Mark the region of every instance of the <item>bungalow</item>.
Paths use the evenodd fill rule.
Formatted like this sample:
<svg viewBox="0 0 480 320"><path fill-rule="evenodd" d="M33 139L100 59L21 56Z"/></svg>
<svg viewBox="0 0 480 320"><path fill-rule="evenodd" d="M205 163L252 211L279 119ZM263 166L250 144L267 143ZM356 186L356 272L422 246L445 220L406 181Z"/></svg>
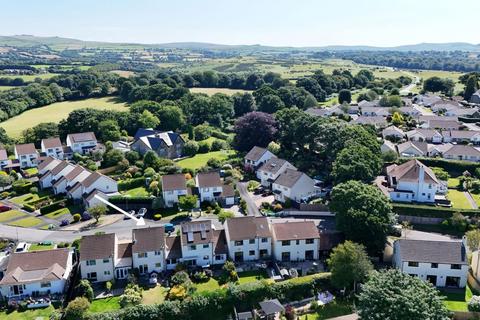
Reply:
<svg viewBox="0 0 480 320"><path fill-rule="evenodd" d="M274 256L277 261L288 262L310 260L317 260L319 256L319 240L320 238L318 229L313 221L290 221L287 223L272 223L273 237L273 248Z"/></svg>
<svg viewBox="0 0 480 320"><path fill-rule="evenodd" d="M392 152L397 153L396 146L391 142L387 140L384 140L384 141L380 148L381 149L381 153Z"/></svg>
<svg viewBox="0 0 480 320"><path fill-rule="evenodd" d="M83 132L85 133L80 133L68 134L66 139L66 143L71 149L74 153L85 154L89 153L97 147L97 140L93 132Z"/></svg>
<svg viewBox="0 0 480 320"><path fill-rule="evenodd" d="M208 201L208 202L217 201L220 197L222 193L223 189L223 184L221 180L218 172L209 172L207 173L198 173L195 178L196 185L199 193L201 202Z"/></svg>
<svg viewBox="0 0 480 320"><path fill-rule="evenodd" d="M61 142L59 138L55 136L55 138L42 139L41 142L41 152L45 154L46 156L50 156L61 160L64 158L63 151L63 147Z"/></svg>
<svg viewBox="0 0 480 320"><path fill-rule="evenodd" d="M462 123L458 121L452 120L429 120L419 127L424 128L438 129L445 130L459 130L462 125Z"/></svg>
<svg viewBox="0 0 480 320"><path fill-rule="evenodd" d="M245 168L249 168L253 170L254 170L270 159L276 157L274 154L265 148L257 147L259 146L254 146L246 155L244 159L244 162Z"/></svg>
<svg viewBox="0 0 480 320"><path fill-rule="evenodd" d="M163 225L158 227L152 227L132 230L132 251L133 267L138 269L140 274L146 274L154 272L159 273L165 270L165 233Z"/></svg>
<svg viewBox="0 0 480 320"><path fill-rule="evenodd" d="M352 122L355 124L367 125L371 125L377 128L385 128L388 124L386 117L380 116L360 116Z"/></svg>
<svg viewBox="0 0 480 320"><path fill-rule="evenodd" d="M14 147L14 151L15 159L18 159L20 163L21 168L37 167L37 161L39 157L39 155L33 143L28 143L30 144L25 144L15 145Z"/></svg>
<svg viewBox="0 0 480 320"><path fill-rule="evenodd" d="M444 142L463 143L467 143L480 144L480 131L458 130L448 130L450 131L446 131L442 132Z"/></svg>
<svg viewBox="0 0 480 320"><path fill-rule="evenodd" d="M370 101L363 100L358 103L358 107L362 108L369 107L380 107L379 100L376 100Z"/></svg>
<svg viewBox="0 0 480 320"><path fill-rule="evenodd" d="M470 117L468 118L477 118L480 116L479 112L477 108L464 108L458 107L456 108L450 108L452 109L446 111L445 114L447 116Z"/></svg>
<svg viewBox="0 0 480 320"><path fill-rule="evenodd" d="M443 154L443 158L445 159L458 160L462 160L476 162L480 161L480 152L476 147L469 145L452 145L452 147L444 152Z"/></svg>
<svg viewBox="0 0 480 320"><path fill-rule="evenodd" d="M266 187L270 188L272 184L278 177L281 174L287 169L291 169L295 170L296 168L286 160L274 157L265 162L257 171L256 176L261 180L261 184Z"/></svg>
<svg viewBox="0 0 480 320"><path fill-rule="evenodd" d="M134 140L130 146L132 150L136 151L143 155L148 151L152 150L159 156L165 158L173 159L181 157L183 154L183 147L185 142L181 135L172 131L163 132L148 128L150 129L139 128L134 136Z"/></svg>
<svg viewBox="0 0 480 320"><path fill-rule="evenodd" d="M275 200L280 202L284 202L288 199L298 202L305 200L311 197L316 195L315 182L308 176L302 172L292 169L286 169L283 173L279 175L272 185L272 191L273 191Z"/></svg>
<svg viewBox="0 0 480 320"><path fill-rule="evenodd" d="M426 142L441 143L443 139L443 138L442 134L438 131L434 129L426 129L418 128L407 132L406 134L408 139L412 141Z"/></svg>
<svg viewBox="0 0 480 320"><path fill-rule="evenodd" d="M404 107L400 107L399 110L401 114L413 117L417 117L423 114L423 110L419 109L419 107L417 106L402 106Z"/></svg>
<svg viewBox="0 0 480 320"><path fill-rule="evenodd" d="M390 115L390 112L388 108L378 107L361 107L361 115L364 116L368 117L379 116L386 117Z"/></svg>
<svg viewBox="0 0 480 320"><path fill-rule="evenodd" d="M431 105L431 110L435 113L440 114L438 113L442 113L448 116L452 116L454 114L445 114L449 111L458 109L462 106L458 103L453 101L447 101L443 100L435 103Z"/></svg>
<svg viewBox="0 0 480 320"><path fill-rule="evenodd" d="M172 174L170 175L165 175L161 177L163 198L166 206L168 207L172 207L179 202L179 197L184 196L188 194L188 189L187 189L185 176L182 174Z"/></svg>
<svg viewBox="0 0 480 320"><path fill-rule="evenodd" d="M452 144L450 143L444 143L440 144L428 144L428 156L431 157L442 157L444 152L449 149L451 148Z"/></svg>
<svg viewBox="0 0 480 320"><path fill-rule="evenodd" d="M426 95L423 95L419 94L414 97L413 100L414 103L428 107L432 106L433 104L437 102L442 101L442 98L438 96L425 94Z"/></svg>
<svg viewBox="0 0 480 320"><path fill-rule="evenodd" d="M438 241L399 239L394 244L393 265L404 273L418 277L423 280L432 283L435 287L464 288L466 285L469 266L467 262L467 256L466 249L462 241Z"/></svg>
<svg viewBox="0 0 480 320"><path fill-rule="evenodd" d="M0 169L2 169L7 165L9 164L9 159L7 153L5 149L0 149Z"/></svg>
<svg viewBox="0 0 480 320"><path fill-rule="evenodd" d="M260 217L247 216L243 217L227 219L225 223L225 231L229 255L230 259L236 262L251 261L270 258L272 254L272 235L267 217Z"/></svg>
<svg viewBox="0 0 480 320"><path fill-rule="evenodd" d="M60 249L17 253L11 254L3 277L0 282L0 292L2 296L8 299L22 299L29 296L46 296L56 294L62 295L67 289L69 283L73 265L73 251L67 248Z"/></svg>
<svg viewBox="0 0 480 320"><path fill-rule="evenodd" d="M425 142L408 141L401 144L397 145L397 150L399 155L405 157L417 157L428 156L428 144Z"/></svg>
<svg viewBox="0 0 480 320"><path fill-rule="evenodd" d="M433 203L435 200L435 196L439 187L440 183L433 171L418 160L411 160L400 165L393 164L393 165L387 167L387 179L391 201L406 202L422 202Z"/></svg>
<svg viewBox="0 0 480 320"><path fill-rule="evenodd" d="M404 131L397 127L393 125L390 126L382 130L382 136L385 140L388 137L393 138L397 140L403 139L405 135Z"/></svg>

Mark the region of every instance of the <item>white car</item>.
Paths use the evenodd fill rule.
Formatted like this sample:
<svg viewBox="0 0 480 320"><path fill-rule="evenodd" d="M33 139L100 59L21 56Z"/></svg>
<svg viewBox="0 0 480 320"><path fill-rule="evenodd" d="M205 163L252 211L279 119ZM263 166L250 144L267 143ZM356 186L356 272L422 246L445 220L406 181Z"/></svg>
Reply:
<svg viewBox="0 0 480 320"><path fill-rule="evenodd" d="M28 244L25 242L19 242L17 246L15 252L19 253L20 252L26 252L28 248Z"/></svg>

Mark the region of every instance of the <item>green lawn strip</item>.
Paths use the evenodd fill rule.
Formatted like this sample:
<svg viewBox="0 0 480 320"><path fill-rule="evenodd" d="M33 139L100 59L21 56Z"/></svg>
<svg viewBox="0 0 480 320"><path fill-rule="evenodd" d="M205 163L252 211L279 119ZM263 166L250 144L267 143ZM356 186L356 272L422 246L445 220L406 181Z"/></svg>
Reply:
<svg viewBox="0 0 480 320"><path fill-rule="evenodd" d="M470 193L472 197L477 204L477 205L480 209L480 194L478 194Z"/></svg>
<svg viewBox="0 0 480 320"><path fill-rule="evenodd" d="M452 188L455 189L458 187L459 183L459 179L457 178L449 178L447 182L448 186L448 188Z"/></svg>
<svg viewBox="0 0 480 320"><path fill-rule="evenodd" d="M43 244L35 243L37 244L33 244L29 247L29 251L31 252L34 251L38 251L49 250L54 248L54 245L52 244L46 244L48 245Z"/></svg>
<svg viewBox="0 0 480 320"><path fill-rule="evenodd" d="M145 187L138 187L133 189L132 189L122 192L122 195L127 195L131 197L147 197L150 195L148 191L147 191Z"/></svg>
<svg viewBox="0 0 480 320"><path fill-rule="evenodd" d="M99 299L93 300L90 306L89 311L94 313L97 312L103 312L112 311L120 309L119 299L119 295L115 297L110 297L102 299Z"/></svg>
<svg viewBox="0 0 480 320"><path fill-rule="evenodd" d="M46 217L52 219L56 219L58 220L62 218L67 218L67 215L71 214L73 212L68 208L64 208L60 209L44 215L44 217ZM76 213L78 213L79 212L74 212L72 215Z"/></svg>
<svg viewBox="0 0 480 320"><path fill-rule="evenodd" d="M36 168L29 168L24 171L30 176L38 174L38 169Z"/></svg>
<svg viewBox="0 0 480 320"><path fill-rule="evenodd" d="M221 151L216 151L203 154L198 154L193 157L184 159L177 162L178 165L183 168L188 168L194 170L198 169L206 165L209 159L214 158L220 160L220 161L228 159L229 156L235 155L235 151L231 150L225 150Z"/></svg>
<svg viewBox="0 0 480 320"><path fill-rule="evenodd" d="M23 227L27 228L37 226L44 223L44 221L38 218L31 216L26 218L25 218L8 223L9 225L14 226Z"/></svg>
<svg viewBox="0 0 480 320"><path fill-rule="evenodd" d="M457 190L449 189L448 191L447 198L452 202L452 206L453 208L462 209L472 209L472 207L470 203L463 192Z"/></svg>
<svg viewBox="0 0 480 320"><path fill-rule="evenodd" d="M54 312L55 308L52 306L48 306L50 307L39 309L30 310L22 311L16 311L9 313L4 312L0 312L0 319L7 320L30 320L43 319L50 319L50 315Z"/></svg>
<svg viewBox="0 0 480 320"><path fill-rule="evenodd" d="M144 289L143 294L142 300L142 304L149 304L149 305L153 304L162 303L165 299L166 296L168 292L167 289L159 285L155 286L157 287L146 289Z"/></svg>
<svg viewBox="0 0 480 320"><path fill-rule="evenodd" d="M268 277L265 271L263 270L252 270L254 271L249 271L239 272L238 274L239 280L239 284L243 284L245 283L257 281L263 279L267 279Z"/></svg>
<svg viewBox="0 0 480 320"><path fill-rule="evenodd" d="M33 201L39 199L39 195L30 193L29 193L11 199L10 201L16 204L21 205L25 203L26 202Z"/></svg>
<svg viewBox="0 0 480 320"><path fill-rule="evenodd" d="M27 214L23 212L16 210L11 210L4 212L0 213L0 222L3 222L8 221L13 219L22 217L27 216Z"/></svg>
<svg viewBox="0 0 480 320"><path fill-rule="evenodd" d="M318 310L314 313L300 316L298 320L319 320L328 319L341 316L348 315L353 313L353 308L351 303L347 301L341 300L337 300L339 301L334 301L328 304L323 306L319 306Z"/></svg>
<svg viewBox="0 0 480 320"><path fill-rule="evenodd" d="M472 291L468 285L465 290L452 291L448 291L441 290L442 294L445 296L445 300L443 302L447 309L451 311L468 311L467 303L472 298Z"/></svg>
<svg viewBox="0 0 480 320"><path fill-rule="evenodd" d="M213 291L221 288L217 280L213 278L210 278L209 281L203 283L199 283L195 284L195 286L198 292L207 291Z"/></svg>

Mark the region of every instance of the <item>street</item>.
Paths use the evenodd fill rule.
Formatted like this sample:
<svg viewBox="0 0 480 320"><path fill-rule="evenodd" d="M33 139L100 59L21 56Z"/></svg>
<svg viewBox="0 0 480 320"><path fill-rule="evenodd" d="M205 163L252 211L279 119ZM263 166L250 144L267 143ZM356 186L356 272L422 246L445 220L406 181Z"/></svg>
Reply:
<svg viewBox="0 0 480 320"><path fill-rule="evenodd" d="M245 200L247 205L247 209L248 215L260 216L261 214L256 205L254 201L250 196L247 190L247 184L244 182L238 182L237 184L237 188L239 191L241 199Z"/></svg>

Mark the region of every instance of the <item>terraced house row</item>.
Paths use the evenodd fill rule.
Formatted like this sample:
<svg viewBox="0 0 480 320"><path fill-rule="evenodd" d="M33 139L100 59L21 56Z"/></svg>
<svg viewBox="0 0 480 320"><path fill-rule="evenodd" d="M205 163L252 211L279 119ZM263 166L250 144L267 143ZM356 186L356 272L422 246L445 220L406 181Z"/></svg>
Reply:
<svg viewBox="0 0 480 320"><path fill-rule="evenodd" d="M95 282L101 282L126 278L131 268L136 268L142 274L160 273L167 270L173 270L177 264L181 263L188 266L196 266L205 267L224 264L229 259L239 263L251 261L273 260L287 262L292 262L318 259L320 247L320 232L313 221L280 222L273 222L264 217L241 217L227 220L224 228L216 229L211 220L204 220L181 223L179 234L174 236L167 235L163 226L145 228L132 230L132 240L125 241L118 239L115 234L106 234L86 236L82 238L80 249L80 266L82 278Z"/></svg>

